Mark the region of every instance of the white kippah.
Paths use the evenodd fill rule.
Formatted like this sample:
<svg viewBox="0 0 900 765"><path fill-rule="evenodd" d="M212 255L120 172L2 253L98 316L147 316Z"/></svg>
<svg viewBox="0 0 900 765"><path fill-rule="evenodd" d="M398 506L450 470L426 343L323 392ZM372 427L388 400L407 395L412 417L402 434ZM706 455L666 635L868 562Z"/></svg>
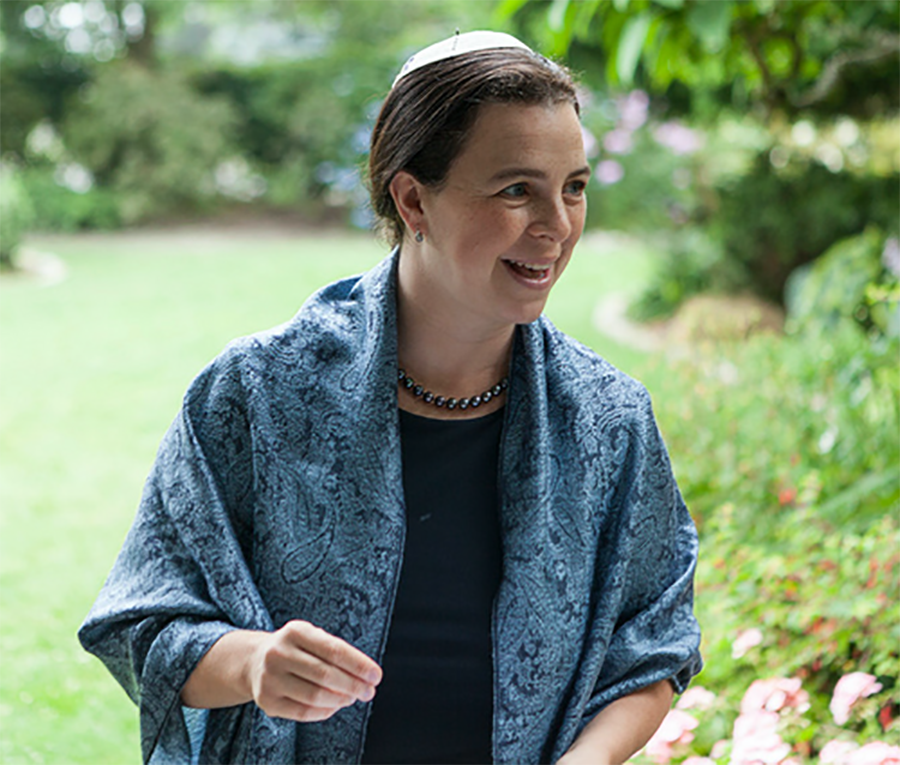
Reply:
<svg viewBox="0 0 900 765"><path fill-rule="evenodd" d="M490 31L473 31L461 34L458 33L452 37L433 44L416 53L407 60L394 80L392 87L407 74L426 65L473 51L507 48L517 48L530 51L529 47L513 36L505 33Z"/></svg>

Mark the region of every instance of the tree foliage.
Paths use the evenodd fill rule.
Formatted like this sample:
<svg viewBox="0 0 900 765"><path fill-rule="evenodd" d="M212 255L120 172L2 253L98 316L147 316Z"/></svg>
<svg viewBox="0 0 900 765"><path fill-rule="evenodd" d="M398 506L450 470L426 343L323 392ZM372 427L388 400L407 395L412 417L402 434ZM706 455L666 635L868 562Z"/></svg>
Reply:
<svg viewBox="0 0 900 765"><path fill-rule="evenodd" d="M0 125L0 150L9 160L26 165L23 181L42 202L37 224L64 229L137 222L242 201L287 208L311 218L343 218L351 211L364 223L360 212L365 194L359 169L366 149L369 123L404 56L458 27L482 26L491 7L457 0L408 3L403 1L251 0L222 3L183 3L166 0L4 1L0 5L2 19L4 120Z"/></svg>
<svg viewBox="0 0 900 765"><path fill-rule="evenodd" d="M502 0L497 13L540 35L544 48L554 55L569 55L577 66L590 59L599 60L608 84L626 87L636 84L660 93L673 89L701 104L706 100L742 109L759 108L766 114L811 112L868 115L898 108L898 53L900 49L900 5L891 0L611 0Z"/></svg>

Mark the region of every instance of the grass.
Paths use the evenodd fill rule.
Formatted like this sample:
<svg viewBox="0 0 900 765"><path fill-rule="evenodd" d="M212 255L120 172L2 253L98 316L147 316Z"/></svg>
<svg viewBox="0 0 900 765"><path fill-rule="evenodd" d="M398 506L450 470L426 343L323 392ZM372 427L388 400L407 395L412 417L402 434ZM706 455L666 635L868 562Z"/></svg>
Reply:
<svg viewBox="0 0 900 765"><path fill-rule="evenodd" d="M288 320L311 292L333 279L365 270L386 254L369 236L348 234L281 235L262 232L192 232L33 237L30 246L57 254L69 267L66 281L45 287L28 277L4 275L0 283L0 655L0 763L139 763L137 712L99 662L82 651L74 635L106 575L127 530L158 443L193 376L232 338ZM547 312L558 325L630 373L639 368L643 356L604 337L591 323L592 310L601 294L632 289L646 278L650 258L644 251L585 240L553 296Z"/></svg>

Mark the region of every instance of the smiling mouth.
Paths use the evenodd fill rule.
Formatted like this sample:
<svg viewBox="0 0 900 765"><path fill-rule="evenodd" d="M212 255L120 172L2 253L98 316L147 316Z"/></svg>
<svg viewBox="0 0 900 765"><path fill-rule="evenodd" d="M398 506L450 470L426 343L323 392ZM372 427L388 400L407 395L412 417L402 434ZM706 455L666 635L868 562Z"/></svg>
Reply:
<svg viewBox="0 0 900 765"><path fill-rule="evenodd" d="M504 260L504 263L514 272L527 279L538 281L545 279L549 274L553 264L532 264L516 261Z"/></svg>

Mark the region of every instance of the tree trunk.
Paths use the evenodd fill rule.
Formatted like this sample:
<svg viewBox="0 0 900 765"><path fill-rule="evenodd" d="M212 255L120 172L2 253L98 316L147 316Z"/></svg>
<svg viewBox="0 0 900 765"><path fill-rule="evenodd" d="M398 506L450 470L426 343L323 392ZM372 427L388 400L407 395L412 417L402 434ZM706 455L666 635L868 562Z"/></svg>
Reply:
<svg viewBox="0 0 900 765"><path fill-rule="evenodd" d="M6 52L4 58L16 59L24 52L28 41L28 34L22 21L22 16L28 4L23 0L0 0L0 27L6 40Z"/></svg>
<svg viewBox="0 0 900 765"><path fill-rule="evenodd" d="M137 40L129 45L129 57L147 67L152 68L156 62L155 37L155 29L157 17L157 13L149 7L145 5L145 25L143 35Z"/></svg>

